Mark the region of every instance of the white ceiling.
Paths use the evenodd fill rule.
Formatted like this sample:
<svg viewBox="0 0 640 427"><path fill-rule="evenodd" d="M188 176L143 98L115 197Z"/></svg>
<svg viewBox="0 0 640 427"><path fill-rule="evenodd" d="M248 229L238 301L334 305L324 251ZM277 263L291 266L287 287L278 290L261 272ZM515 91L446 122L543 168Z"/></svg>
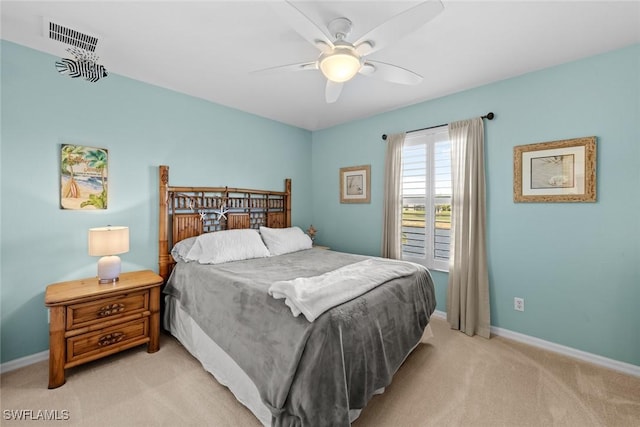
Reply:
<svg viewBox="0 0 640 427"><path fill-rule="evenodd" d="M43 37L42 17L99 37L96 53L109 72L188 94L227 106L309 130L317 130L563 63L612 50L640 42L640 1L548 1L544 2L498 1L444 1L444 11L414 33L372 54L369 58L401 66L424 76L423 82L416 86L399 85L360 75L345 85L339 100L333 104L326 104L324 96L325 80L319 71L286 72L279 74L259 74L252 71L280 65L315 60L320 53L281 19L266 1L4 1L0 3L2 17L1 36L7 40L61 57L69 57L64 45ZM295 5L322 28L333 18L344 16L353 22L352 41L393 16L419 3L415 1L295 1Z"/></svg>

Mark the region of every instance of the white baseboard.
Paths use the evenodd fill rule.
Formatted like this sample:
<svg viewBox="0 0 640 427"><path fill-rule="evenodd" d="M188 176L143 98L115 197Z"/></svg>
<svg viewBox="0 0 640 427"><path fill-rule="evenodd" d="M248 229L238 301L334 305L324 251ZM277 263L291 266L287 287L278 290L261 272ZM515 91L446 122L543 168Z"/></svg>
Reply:
<svg viewBox="0 0 640 427"><path fill-rule="evenodd" d="M446 312L441 311L437 310L435 310L432 315L432 316L446 320Z"/></svg>
<svg viewBox="0 0 640 427"><path fill-rule="evenodd" d="M0 374L12 371L41 361L48 360L49 354L49 349L41 352L0 364Z"/></svg>
<svg viewBox="0 0 640 427"><path fill-rule="evenodd" d="M491 334L509 339L546 350L568 356L600 366L621 372L633 376L640 377L640 366L635 365L601 356L555 343L502 328L491 326ZM446 312L436 310L433 314L434 317L440 318L446 320Z"/></svg>

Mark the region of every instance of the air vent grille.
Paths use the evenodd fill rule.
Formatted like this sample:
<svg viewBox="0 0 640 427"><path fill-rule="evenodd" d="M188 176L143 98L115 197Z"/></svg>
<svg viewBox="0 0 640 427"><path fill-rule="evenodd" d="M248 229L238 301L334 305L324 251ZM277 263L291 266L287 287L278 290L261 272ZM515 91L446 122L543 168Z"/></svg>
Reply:
<svg viewBox="0 0 640 427"><path fill-rule="evenodd" d="M87 51L94 52L99 38L85 34L64 26L50 21L48 30L50 39L59 41L63 43L83 49Z"/></svg>

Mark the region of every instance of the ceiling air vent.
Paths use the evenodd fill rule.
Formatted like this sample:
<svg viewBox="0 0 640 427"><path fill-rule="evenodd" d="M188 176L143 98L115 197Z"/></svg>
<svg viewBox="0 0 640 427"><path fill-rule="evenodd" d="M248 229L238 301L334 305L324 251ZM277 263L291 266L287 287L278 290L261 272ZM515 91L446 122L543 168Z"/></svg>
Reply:
<svg viewBox="0 0 640 427"><path fill-rule="evenodd" d="M43 17L42 23L43 37L63 43L67 46L65 50L75 58L62 58L55 63L56 68L60 74L66 75L72 78L77 78L81 77L90 82L96 82L102 78L106 77L108 73L105 67L97 62L99 58L95 53L98 37L73 29L67 25L63 25L59 23Z"/></svg>
<svg viewBox="0 0 640 427"><path fill-rule="evenodd" d="M49 27L44 30L48 32L49 38L90 52L95 52L96 47L98 40L98 38L78 31L62 25L53 22L45 19L45 25Z"/></svg>

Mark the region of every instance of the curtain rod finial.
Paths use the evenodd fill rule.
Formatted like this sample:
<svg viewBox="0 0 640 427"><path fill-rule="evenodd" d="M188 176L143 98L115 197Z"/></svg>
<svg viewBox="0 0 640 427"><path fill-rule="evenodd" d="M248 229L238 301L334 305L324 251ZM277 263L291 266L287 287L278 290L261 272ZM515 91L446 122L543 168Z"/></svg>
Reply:
<svg viewBox="0 0 640 427"><path fill-rule="evenodd" d="M382 137L383 140L387 140L387 135L385 134L383 134Z"/></svg>

